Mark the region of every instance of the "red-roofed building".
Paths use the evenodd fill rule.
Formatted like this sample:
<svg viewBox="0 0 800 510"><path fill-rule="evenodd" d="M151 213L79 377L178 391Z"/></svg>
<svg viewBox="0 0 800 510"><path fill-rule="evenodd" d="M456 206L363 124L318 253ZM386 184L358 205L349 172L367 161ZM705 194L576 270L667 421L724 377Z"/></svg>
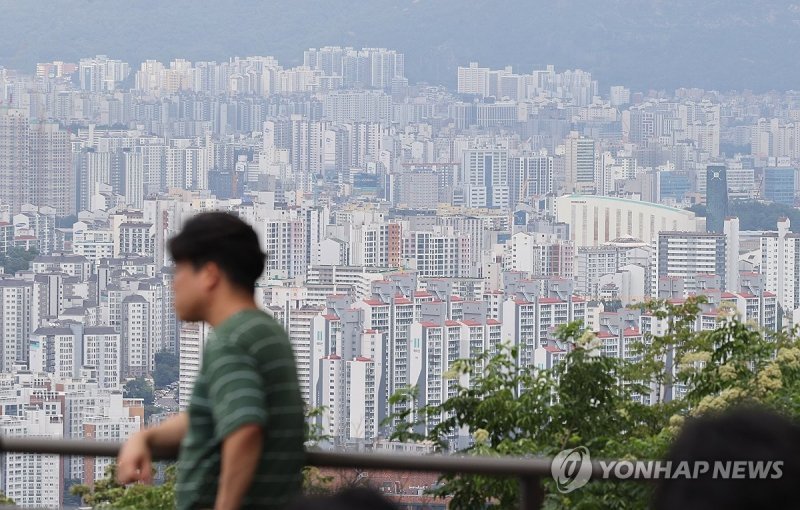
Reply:
<svg viewBox="0 0 800 510"><path fill-rule="evenodd" d="M566 300L553 296L543 297L524 293L504 302L502 318L502 335L503 341L512 342L519 347L519 363L523 366L529 366L533 361L535 349L546 344L548 340L552 339L552 333L559 326L578 320L583 321L586 316L586 303L582 301L574 301L567 296Z"/></svg>
<svg viewBox="0 0 800 510"><path fill-rule="evenodd" d="M443 324L429 321L416 322L411 325L409 347L409 384L417 386L419 393L419 405L440 404L447 400L456 390L458 385L468 385L470 376L466 374L454 374L451 369L454 362L460 359L473 359L487 351L491 352L498 348L501 334L501 325L496 321L483 321L470 318L460 321L446 319ZM434 426L439 422L436 416L428 416L425 426L429 428Z"/></svg>
<svg viewBox="0 0 800 510"><path fill-rule="evenodd" d="M774 293L764 292L761 296L749 292L733 293L722 293L718 306L722 307L726 305L733 308L742 322L757 324L761 328L772 331L776 331L778 326L777 316L778 312L777 297ZM702 315L710 317L701 322L701 330L714 329L720 319L724 318L725 314L717 314L717 320L712 323L710 310Z"/></svg>
<svg viewBox="0 0 800 510"><path fill-rule="evenodd" d="M563 361L568 352L554 342L547 342L547 343L534 349L532 364L536 369L543 370L547 370L551 369Z"/></svg>
<svg viewBox="0 0 800 510"><path fill-rule="evenodd" d="M563 301L558 298L554 297L547 297L543 298L539 298L539 300L538 300L540 304L548 304L563 303L561 302Z"/></svg>
<svg viewBox="0 0 800 510"><path fill-rule="evenodd" d="M28 251L34 249L38 249L39 241L37 237L30 235L21 235L13 238L14 247L22 249Z"/></svg>

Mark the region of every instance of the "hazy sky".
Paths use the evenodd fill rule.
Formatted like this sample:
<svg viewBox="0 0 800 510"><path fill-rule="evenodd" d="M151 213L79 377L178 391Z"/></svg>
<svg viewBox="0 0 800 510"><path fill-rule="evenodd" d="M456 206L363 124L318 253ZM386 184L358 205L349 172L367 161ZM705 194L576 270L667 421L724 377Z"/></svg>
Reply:
<svg viewBox="0 0 800 510"><path fill-rule="evenodd" d="M227 1L185 0L0 0L0 66L32 70L35 62L59 59L72 61L99 53L130 61L134 65L146 58L226 59L234 55L274 55L286 66L302 62L302 51L308 47L326 45L387 46L407 53L406 73L412 81L423 80L451 85L455 80L455 67L476 59L494 67L512 64L524 72L551 62L561 69L578 67L592 71L600 80L603 92L612 84L626 84L638 89L695 86L725 90L751 88L756 90L800 88L800 4L770 0L554 0L363 0L233 0Z"/></svg>

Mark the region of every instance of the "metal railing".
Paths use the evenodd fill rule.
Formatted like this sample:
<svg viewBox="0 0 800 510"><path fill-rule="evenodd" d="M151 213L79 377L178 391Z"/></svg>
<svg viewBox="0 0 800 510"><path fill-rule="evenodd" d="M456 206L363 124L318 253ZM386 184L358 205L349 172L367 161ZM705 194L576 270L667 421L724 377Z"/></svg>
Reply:
<svg viewBox="0 0 800 510"><path fill-rule="evenodd" d="M551 476L551 459L540 457L523 458L519 457L492 457L449 455L425 455L370 453L351 453L316 451L307 451L306 456L308 465L317 467L373 469L455 474L473 474L500 477L516 477L520 482L520 509L525 510L541 508L544 496L540 480ZM96 457L116 457L122 443L69 439L42 439L11 437L0 437L0 453L25 453ZM641 481L637 476L617 477L614 472L604 473L598 461L592 461L592 480L612 480ZM174 460L174 456L154 450L153 457L158 460Z"/></svg>

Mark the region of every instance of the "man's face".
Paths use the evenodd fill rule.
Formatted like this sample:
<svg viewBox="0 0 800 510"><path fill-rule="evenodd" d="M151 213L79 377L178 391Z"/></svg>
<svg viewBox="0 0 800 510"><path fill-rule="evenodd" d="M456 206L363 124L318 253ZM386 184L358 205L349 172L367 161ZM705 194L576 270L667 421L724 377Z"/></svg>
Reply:
<svg viewBox="0 0 800 510"><path fill-rule="evenodd" d="M180 320L187 321L200 321L205 320L206 308L210 295L206 267L196 268L189 262L178 262L176 264L173 282L175 309Z"/></svg>

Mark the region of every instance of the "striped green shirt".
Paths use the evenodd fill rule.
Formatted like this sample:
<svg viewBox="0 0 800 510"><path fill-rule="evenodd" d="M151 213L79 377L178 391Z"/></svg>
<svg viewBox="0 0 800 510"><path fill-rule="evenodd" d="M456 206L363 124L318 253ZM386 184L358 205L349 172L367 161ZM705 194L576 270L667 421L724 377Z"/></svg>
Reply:
<svg viewBox="0 0 800 510"><path fill-rule="evenodd" d="M293 353L285 332L271 317L259 310L248 310L235 314L214 330L207 343L200 372L196 381L188 409L189 430L181 446L177 472L176 503L178 509L213 508L216 497L221 466L221 448L225 438L247 423L263 426L264 444L261 458L251 486L245 496L242 508L278 509L283 507L301 491L304 460L304 409L299 389Z"/></svg>

